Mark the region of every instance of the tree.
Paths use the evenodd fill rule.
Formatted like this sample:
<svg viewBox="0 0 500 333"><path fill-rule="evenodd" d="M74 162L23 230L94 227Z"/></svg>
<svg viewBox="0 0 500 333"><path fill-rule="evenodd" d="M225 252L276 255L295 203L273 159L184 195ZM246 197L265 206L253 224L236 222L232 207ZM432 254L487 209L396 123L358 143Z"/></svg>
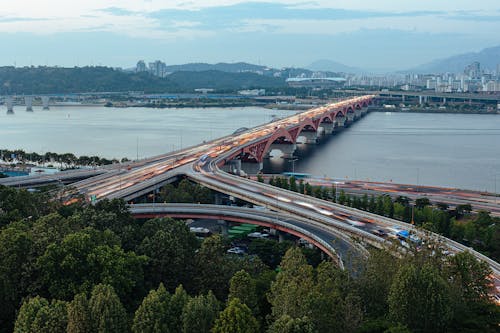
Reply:
<svg viewBox="0 0 500 333"><path fill-rule="evenodd" d="M262 175L262 174L259 173L257 176L257 181L261 183L264 183L264 179Z"/></svg>
<svg viewBox="0 0 500 333"><path fill-rule="evenodd" d="M246 305L241 303L239 299L233 298L228 305L220 314L216 320L211 333L253 333L259 331L259 326L257 320L253 316L251 311Z"/></svg>
<svg viewBox="0 0 500 333"><path fill-rule="evenodd" d="M129 296L136 286L141 284L143 277L143 265L148 261L146 257L137 255L133 252L124 252L118 245L119 241L110 230L101 232L88 227L83 231L67 235L60 244L54 243L48 246L43 256L39 257L37 264L41 272L41 281L46 286L53 297L68 300L72 299L74 295L80 292L87 292L95 285L102 282L112 285L121 297Z"/></svg>
<svg viewBox="0 0 500 333"><path fill-rule="evenodd" d="M392 320L406 325L412 330L423 332L443 332L450 323L452 312L449 286L436 269L427 262L421 267L417 267L409 262L401 267L395 277L390 290L388 298L389 308L389 315Z"/></svg>
<svg viewBox="0 0 500 333"><path fill-rule="evenodd" d="M152 333L173 332L169 330L170 322L169 309L170 311L170 302L171 296L162 284L160 284L157 290L151 290L137 310L133 319L132 332L137 333Z"/></svg>
<svg viewBox="0 0 500 333"><path fill-rule="evenodd" d="M205 239L195 257L197 272L194 278L198 291L198 292L205 293L212 290L218 299L225 299L228 291L228 283L227 283L232 275L232 269L228 260L226 257L226 248L220 235L214 235Z"/></svg>
<svg viewBox="0 0 500 333"><path fill-rule="evenodd" d="M394 206L391 197L388 195L384 195L383 198L383 207L384 215L388 217L393 218L394 214Z"/></svg>
<svg viewBox="0 0 500 333"><path fill-rule="evenodd" d="M429 199L424 197L425 198L417 198L415 201L415 206L420 209L424 208L425 206L429 206L431 204Z"/></svg>
<svg viewBox="0 0 500 333"><path fill-rule="evenodd" d="M296 183L296 178L292 176L292 178L291 176L289 180L290 186L290 190L294 192L298 192L297 181Z"/></svg>
<svg viewBox="0 0 500 333"><path fill-rule="evenodd" d="M14 329L14 333L28 333L32 332L32 326L34 322L39 311L44 307L48 306L49 302L44 298L39 296L35 296L37 297L31 298L24 302L19 311L15 324Z"/></svg>
<svg viewBox="0 0 500 333"><path fill-rule="evenodd" d="M65 302L54 300L50 303L45 299L39 296L26 300L21 307L15 324L14 331L16 333L27 333L31 332L48 333L62 333L66 332L67 320L67 310Z"/></svg>
<svg viewBox="0 0 500 333"><path fill-rule="evenodd" d="M30 263L32 262L31 251L33 244L33 239L26 226L12 224L7 227L0 230L0 321L0 327L5 327L7 331L12 331L12 325L15 319L15 312L30 283L31 274L29 274L30 268Z"/></svg>
<svg viewBox="0 0 500 333"><path fill-rule="evenodd" d="M186 292L180 284L176 289L170 301L169 318L169 322L170 332L181 332L183 325L183 321L182 316L184 307L185 307L189 300L189 297Z"/></svg>
<svg viewBox="0 0 500 333"><path fill-rule="evenodd" d="M376 207L377 207L374 195L372 195L371 194L370 199L368 206L368 211L374 213L376 212Z"/></svg>
<svg viewBox="0 0 500 333"><path fill-rule="evenodd" d="M93 332L102 333L117 333L126 332L128 329L128 321L126 312L123 306L111 285L98 284L92 291L89 303L89 309Z"/></svg>
<svg viewBox="0 0 500 333"><path fill-rule="evenodd" d="M219 309L219 303L212 292L210 292L206 295L200 295L189 300L183 309L182 320L183 323L182 328L182 333L209 333L218 315Z"/></svg>
<svg viewBox="0 0 500 333"><path fill-rule="evenodd" d="M39 310L33 323L31 329L33 332L42 333L66 333L67 329L68 320L67 311L67 303L63 301L54 300L48 305L43 307Z"/></svg>
<svg viewBox="0 0 500 333"><path fill-rule="evenodd" d="M166 286L167 290L173 290L180 284L189 284L194 273L194 264L195 252L198 247L198 241L194 235L183 221L168 219L159 219L156 223L162 224L160 229L150 236L146 235L138 249L138 253L145 255L150 258L148 264L145 269L145 275L147 278L147 285L149 288L158 286L161 282Z"/></svg>
<svg viewBox="0 0 500 333"><path fill-rule="evenodd" d="M270 292L268 298L272 306L272 314L274 318L278 318L285 314L295 318L302 317L308 313L307 303L304 300L308 299L313 288L313 271L312 266L308 265L305 257L299 248L293 247L286 252L281 262L280 266L281 270L277 275L276 280L272 283Z"/></svg>
<svg viewBox="0 0 500 333"><path fill-rule="evenodd" d="M314 329L314 326L311 321L308 317L297 318L293 318L287 315L284 315L279 318L269 327L268 332L271 333L308 333L321 332Z"/></svg>
<svg viewBox="0 0 500 333"><path fill-rule="evenodd" d="M68 318L67 333L92 333L92 324L89 309L89 305L88 300L85 294L81 293L76 295L73 300L69 303L68 308Z"/></svg>
<svg viewBox="0 0 500 333"><path fill-rule="evenodd" d="M240 270L234 274L230 281L230 284L228 300L235 298L239 298L242 303L247 305L252 311L256 316L258 313L258 301L256 293L256 282L245 270Z"/></svg>

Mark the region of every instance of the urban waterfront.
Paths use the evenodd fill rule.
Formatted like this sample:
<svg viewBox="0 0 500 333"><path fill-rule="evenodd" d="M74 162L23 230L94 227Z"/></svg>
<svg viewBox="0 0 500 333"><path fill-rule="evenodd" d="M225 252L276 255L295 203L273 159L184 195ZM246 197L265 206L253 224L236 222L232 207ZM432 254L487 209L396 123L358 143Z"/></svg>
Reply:
<svg viewBox="0 0 500 333"><path fill-rule="evenodd" d="M455 187L495 192L495 182L500 184L500 117L492 115L389 113L371 113L363 119L318 145L299 145L299 159L294 163L281 159L272 159L265 163L265 172L279 172L293 169L314 175L348 179L359 179ZM197 144L203 141L229 134L242 127L251 127L294 112L251 107L245 108L164 109L83 107L58 107L45 112L37 109L32 113L17 109L14 115L0 114L0 122L3 126L0 136L1 148L19 148L40 153L48 151L59 152L72 152L78 155L97 155L110 158L137 157L142 158Z"/></svg>

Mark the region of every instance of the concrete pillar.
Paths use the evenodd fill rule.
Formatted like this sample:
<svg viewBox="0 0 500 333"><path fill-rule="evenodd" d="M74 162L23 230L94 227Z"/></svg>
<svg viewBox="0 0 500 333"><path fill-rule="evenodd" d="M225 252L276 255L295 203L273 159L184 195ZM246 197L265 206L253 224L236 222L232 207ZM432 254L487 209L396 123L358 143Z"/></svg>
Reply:
<svg viewBox="0 0 500 333"><path fill-rule="evenodd" d="M41 98L42 100L43 110L49 110L49 96L42 96Z"/></svg>
<svg viewBox="0 0 500 333"><path fill-rule="evenodd" d="M296 144L290 143L273 143L270 147L269 151L266 154L267 157L271 151L276 149L281 151L283 153L282 158L294 158L293 153L295 152L296 148Z"/></svg>
<svg viewBox="0 0 500 333"><path fill-rule="evenodd" d="M403 95L402 96L402 101L404 104L405 101L405 97L407 96Z"/></svg>
<svg viewBox="0 0 500 333"><path fill-rule="evenodd" d="M355 115L355 113L347 113L347 121L349 122L353 122Z"/></svg>
<svg viewBox="0 0 500 333"><path fill-rule="evenodd" d="M443 97L443 104L446 104L447 100L446 97Z"/></svg>
<svg viewBox="0 0 500 333"><path fill-rule="evenodd" d="M337 116L335 119L335 122L337 126L335 127L343 127L345 126L346 118L342 116L341 117Z"/></svg>
<svg viewBox="0 0 500 333"><path fill-rule="evenodd" d="M254 162L241 162L241 170L243 170L246 174L250 175L254 175L258 174L261 171L263 167L263 163L261 162L256 162L258 161Z"/></svg>
<svg viewBox="0 0 500 333"><path fill-rule="evenodd" d="M364 115L368 113L368 107L364 107L361 109L362 115Z"/></svg>
<svg viewBox="0 0 500 333"><path fill-rule="evenodd" d="M235 159L233 160L228 161L223 165L222 170L223 170L229 173L238 174L239 176L241 169L241 160L237 159Z"/></svg>
<svg viewBox="0 0 500 333"><path fill-rule="evenodd" d="M360 109L358 110L359 109L355 109L355 118L358 119L360 118L362 114Z"/></svg>
<svg viewBox="0 0 500 333"><path fill-rule="evenodd" d="M422 105L423 103L423 96L419 96L419 104Z"/></svg>
<svg viewBox="0 0 500 333"><path fill-rule="evenodd" d="M283 232L281 231L277 231L278 237L278 242L280 243L284 241L285 241L285 236Z"/></svg>
<svg viewBox="0 0 500 333"><path fill-rule="evenodd" d="M321 123L320 126L324 131L324 135L330 135L334 132L335 124L333 123Z"/></svg>
<svg viewBox="0 0 500 333"><path fill-rule="evenodd" d="M7 96L6 98L5 96L5 104L7 108L7 113L14 113L13 106L13 98L11 96Z"/></svg>
<svg viewBox="0 0 500 333"><path fill-rule="evenodd" d="M317 141L318 137L317 132L308 131L304 131L302 132L298 135L306 138L305 144L317 144Z"/></svg>
<svg viewBox="0 0 500 333"><path fill-rule="evenodd" d="M26 107L26 111L30 111L29 112L33 111L32 105L33 103L33 97L31 96L25 96L24 98Z"/></svg>
<svg viewBox="0 0 500 333"><path fill-rule="evenodd" d="M221 234L225 236L229 235L228 234L228 223L224 220L217 220L217 224L219 225Z"/></svg>

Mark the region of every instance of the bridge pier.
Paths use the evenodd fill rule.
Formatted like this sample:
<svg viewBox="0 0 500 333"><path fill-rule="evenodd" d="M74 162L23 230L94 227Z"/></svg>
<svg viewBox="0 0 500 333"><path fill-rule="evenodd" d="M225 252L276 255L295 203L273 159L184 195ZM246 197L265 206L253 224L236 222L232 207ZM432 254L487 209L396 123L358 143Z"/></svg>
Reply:
<svg viewBox="0 0 500 333"><path fill-rule="evenodd" d="M219 225L221 234L225 236L229 235L228 234L228 225L227 221L218 219L220 220L217 220L217 224Z"/></svg>
<svg viewBox="0 0 500 333"><path fill-rule="evenodd" d="M419 105L422 105L423 103L423 96L419 96Z"/></svg>
<svg viewBox="0 0 500 333"><path fill-rule="evenodd" d="M347 113L347 121L348 123L352 123L353 122L355 117L355 113Z"/></svg>
<svg viewBox="0 0 500 333"><path fill-rule="evenodd" d="M334 132L335 128L335 124L333 123L321 123L320 126L324 131L324 135L330 135Z"/></svg>
<svg viewBox="0 0 500 333"><path fill-rule="evenodd" d="M47 96L43 96L41 97L42 101L43 110L49 110L49 97Z"/></svg>
<svg viewBox="0 0 500 333"><path fill-rule="evenodd" d="M240 172L241 170L244 171L246 174L251 175L255 175L259 173L263 168L263 164L264 163L255 161L255 162L248 161L246 162L241 162L240 167Z"/></svg>
<svg viewBox="0 0 500 333"><path fill-rule="evenodd" d="M342 116L337 116L335 119L336 127L338 128L345 127L346 118Z"/></svg>
<svg viewBox="0 0 500 333"><path fill-rule="evenodd" d="M7 112L8 114L12 114L14 113L13 106L13 98L11 96L7 96L6 98L5 96L5 103L7 108Z"/></svg>
<svg viewBox="0 0 500 333"><path fill-rule="evenodd" d="M368 112L368 107L363 107L361 110L361 112L363 116L367 114Z"/></svg>
<svg viewBox="0 0 500 333"><path fill-rule="evenodd" d="M306 141L303 143L308 144L317 144L318 135L316 131L302 131L299 136L305 137Z"/></svg>
<svg viewBox="0 0 500 333"><path fill-rule="evenodd" d="M355 119L357 119L361 118L362 114L362 113L361 109L356 109L355 112Z"/></svg>
<svg viewBox="0 0 500 333"><path fill-rule="evenodd" d="M33 111L33 106L32 108L33 100L33 96L25 96L24 98L26 107L26 111L31 112Z"/></svg>
<svg viewBox="0 0 500 333"><path fill-rule="evenodd" d="M280 157L285 158L292 158L294 157L294 153L296 149L296 144L290 143L273 143L270 147L268 152L265 154L264 158L269 158L270 156L270 152L273 150L279 150L284 154Z"/></svg>

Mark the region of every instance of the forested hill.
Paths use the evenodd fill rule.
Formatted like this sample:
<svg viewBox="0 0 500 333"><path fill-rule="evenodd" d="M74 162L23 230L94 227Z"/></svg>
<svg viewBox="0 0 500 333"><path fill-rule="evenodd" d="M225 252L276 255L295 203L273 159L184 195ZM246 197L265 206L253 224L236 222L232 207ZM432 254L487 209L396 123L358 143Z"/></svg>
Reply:
<svg viewBox="0 0 500 333"><path fill-rule="evenodd" d="M191 92L197 88L211 88L219 90L235 90L251 88L260 88L283 87L285 84L284 80L272 77L268 77L252 73L231 73L213 70L198 72L177 72L165 78L156 77L147 73L127 73L107 67L77 67L71 68L49 67L25 67L21 68L9 67L0 67L0 94L41 94L79 92L142 91L147 93L164 92Z"/></svg>

